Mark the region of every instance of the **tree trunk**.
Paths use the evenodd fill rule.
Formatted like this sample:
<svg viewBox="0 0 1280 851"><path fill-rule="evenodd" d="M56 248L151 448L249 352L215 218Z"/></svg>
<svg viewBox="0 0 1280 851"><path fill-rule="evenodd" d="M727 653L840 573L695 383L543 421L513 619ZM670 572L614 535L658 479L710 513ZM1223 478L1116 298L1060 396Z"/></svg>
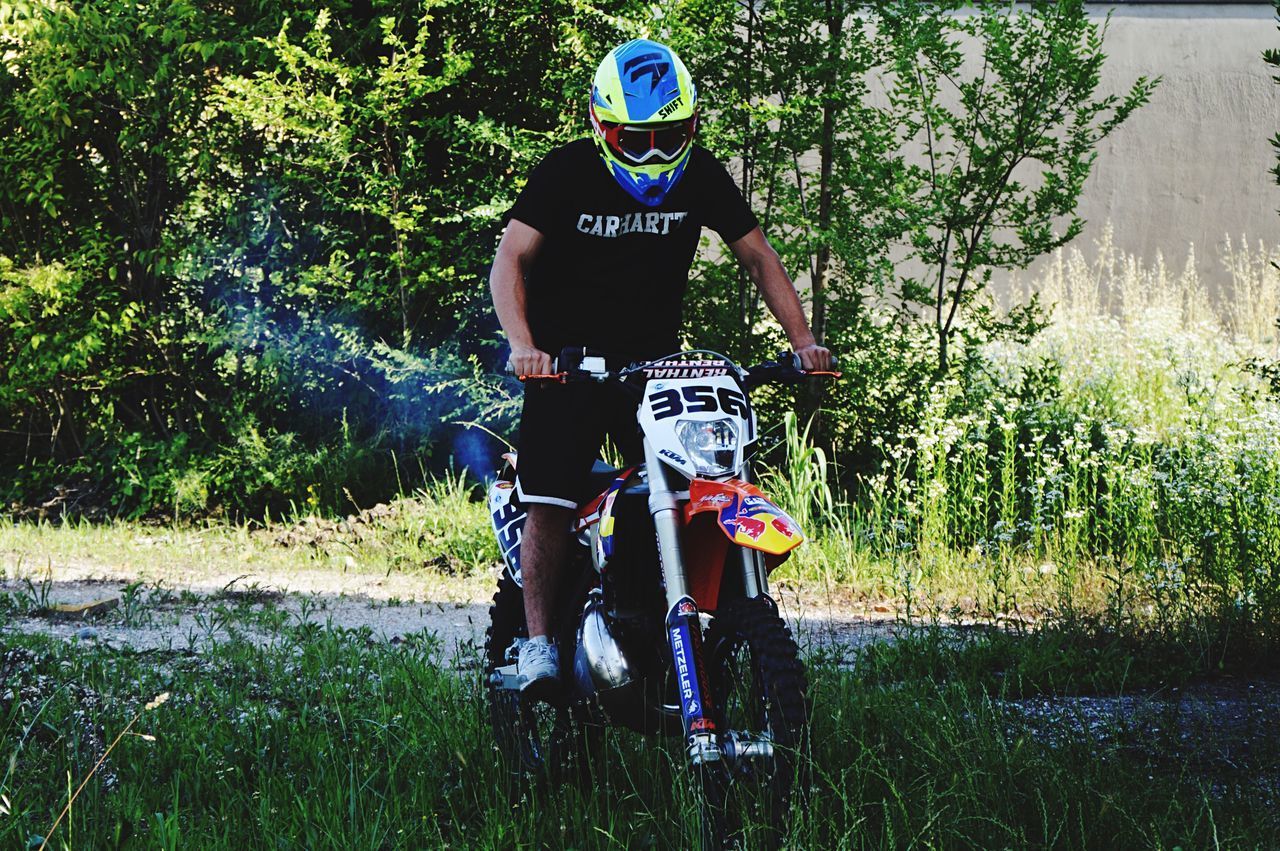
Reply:
<svg viewBox="0 0 1280 851"><path fill-rule="evenodd" d="M739 263L737 270L738 342L736 356L741 363L751 358L751 330L755 320L750 290L754 289L746 270ZM744 54L744 69L746 84L746 100L749 105L754 98L755 52L755 3L746 3L746 40ZM743 125L741 150L742 168L741 192L749 205L753 188L752 174L754 141L749 116Z"/></svg>
<svg viewBox="0 0 1280 851"><path fill-rule="evenodd" d="M811 327L817 342L821 345L825 338L826 306L826 278L830 263L831 250L829 232L832 222L833 190L832 186L835 144L835 104L833 100L838 83L829 82L823 98L822 122L819 146L820 161L818 227L823 233L817 248L811 291L812 298ZM839 58L844 19L841 0L826 0L828 39L828 74L835 68Z"/></svg>
<svg viewBox="0 0 1280 851"><path fill-rule="evenodd" d="M843 3L839 0L826 0L827 54L827 81L823 91L822 119L819 143L820 168L819 173L819 198L816 224L820 232L811 281L811 329L818 344L822 345L825 341L827 277L831 259L830 232L833 214L833 175L836 138L835 123L840 84L836 69L839 61L844 22ZM822 430L820 419L822 388L812 385L803 396L802 413L812 421L811 434L816 437Z"/></svg>

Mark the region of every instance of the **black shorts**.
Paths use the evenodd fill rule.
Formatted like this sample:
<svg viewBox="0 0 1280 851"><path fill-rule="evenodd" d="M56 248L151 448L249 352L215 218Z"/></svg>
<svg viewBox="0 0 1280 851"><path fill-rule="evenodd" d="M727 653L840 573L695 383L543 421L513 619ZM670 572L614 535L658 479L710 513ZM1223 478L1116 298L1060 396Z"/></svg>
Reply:
<svg viewBox="0 0 1280 851"><path fill-rule="evenodd" d="M517 494L524 503L543 503L573 508L591 499L589 476L593 463L598 458L607 434L621 453L626 464L637 464L643 462L643 446L637 421L638 398L623 387L613 384L531 382L526 385L518 439Z"/></svg>

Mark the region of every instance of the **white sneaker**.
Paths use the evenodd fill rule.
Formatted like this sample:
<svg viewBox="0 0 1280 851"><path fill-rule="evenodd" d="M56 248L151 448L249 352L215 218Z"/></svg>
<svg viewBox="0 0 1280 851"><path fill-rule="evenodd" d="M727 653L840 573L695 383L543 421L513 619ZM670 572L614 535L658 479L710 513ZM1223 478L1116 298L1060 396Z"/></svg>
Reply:
<svg viewBox="0 0 1280 851"><path fill-rule="evenodd" d="M544 641L535 642L526 640L520 647L517 663L517 671L520 681L519 686L521 693L538 700L545 700L556 692L559 681L559 652L554 645Z"/></svg>

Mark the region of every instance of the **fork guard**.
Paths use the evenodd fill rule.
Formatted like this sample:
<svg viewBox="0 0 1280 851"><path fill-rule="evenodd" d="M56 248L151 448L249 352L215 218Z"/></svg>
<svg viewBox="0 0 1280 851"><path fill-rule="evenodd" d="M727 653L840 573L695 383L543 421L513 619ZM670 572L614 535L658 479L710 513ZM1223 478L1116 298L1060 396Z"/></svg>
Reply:
<svg viewBox="0 0 1280 851"><path fill-rule="evenodd" d="M803 542L804 536L794 520L752 484L736 479L721 481L694 479L690 482L689 500L684 509L686 525L701 513L714 513L718 526L730 542L775 556L784 556Z"/></svg>

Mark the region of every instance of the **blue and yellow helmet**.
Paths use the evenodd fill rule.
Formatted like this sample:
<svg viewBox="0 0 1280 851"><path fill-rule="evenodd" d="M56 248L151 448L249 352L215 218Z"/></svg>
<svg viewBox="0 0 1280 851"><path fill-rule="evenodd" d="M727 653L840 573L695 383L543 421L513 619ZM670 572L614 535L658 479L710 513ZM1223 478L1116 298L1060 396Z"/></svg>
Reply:
<svg viewBox="0 0 1280 851"><path fill-rule="evenodd" d="M609 172L629 194L647 206L659 205L683 175L689 159L697 122L697 93L690 74L675 52L665 45L645 39L635 39L612 50L596 70L591 93L590 112L595 138Z"/></svg>

